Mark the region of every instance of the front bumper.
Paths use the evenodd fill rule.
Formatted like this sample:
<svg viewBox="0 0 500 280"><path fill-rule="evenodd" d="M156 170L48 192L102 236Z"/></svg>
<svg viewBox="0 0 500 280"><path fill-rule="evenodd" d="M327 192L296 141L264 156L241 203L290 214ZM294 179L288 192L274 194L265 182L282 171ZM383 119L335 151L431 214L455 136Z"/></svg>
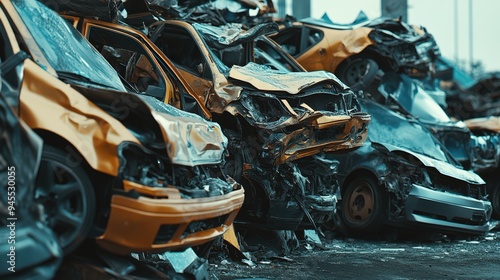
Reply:
<svg viewBox="0 0 500 280"><path fill-rule="evenodd" d="M97 243L105 249L114 253L125 255L134 252L160 252L183 249L205 243L224 234L235 218L244 201L244 191L242 187L227 194L213 197L190 199L182 199L178 190L174 188L153 188L147 187L125 180L123 182L125 190L133 190L140 195L137 198L118 194L113 195L111 201L111 210L106 230L102 236L97 237Z"/></svg>
<svg viewBox="0 0 500 280"><path fill-rule="evenodd" d="M474 233L484 233L490 230L490 224L489 220L492 212L492 207L490 202L450 193L432 190L418 185L413 184L405 205L405 218L410 222L415 222L432 226L448 228L454 231L460 231Z"/></svg>

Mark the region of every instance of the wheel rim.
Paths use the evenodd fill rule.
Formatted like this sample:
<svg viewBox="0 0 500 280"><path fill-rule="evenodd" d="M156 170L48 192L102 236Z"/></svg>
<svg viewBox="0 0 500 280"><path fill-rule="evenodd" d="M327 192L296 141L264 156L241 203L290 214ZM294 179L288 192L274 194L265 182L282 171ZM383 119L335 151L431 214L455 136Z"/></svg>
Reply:
<svg viewBox="0 0 500 280"><path fill-rule="evenodd" d="M361 82L363 77L367 74L369 69L369 65L367 61L365 60L360 60L351 64L346 71L345 76L345 83L349 85L353 85L357 84Z"/></svg>
<svg viewBox="0 0 500 280"><path fill-rule="evenodd" d="M85 193L85 189L82 181L70 168L54 160L48 159L42 159L36 181L35 200L44 206L44 210L43 221L55 232L59 239L62 248L65 248L74 242L80 237L87 218L85 213L88 213L88 202Z"/></svg>
<svg viewBox="0 0 500 280"><path fill-rule="evenodd" d="M373 212L375 204L374 201L374 196L373 192L370 187L366 184L362 184L355 187L352 192L348 195L347 200L346 214L346 218L351 222L356 223L363 223L367 221L371 216Z"/></svg>

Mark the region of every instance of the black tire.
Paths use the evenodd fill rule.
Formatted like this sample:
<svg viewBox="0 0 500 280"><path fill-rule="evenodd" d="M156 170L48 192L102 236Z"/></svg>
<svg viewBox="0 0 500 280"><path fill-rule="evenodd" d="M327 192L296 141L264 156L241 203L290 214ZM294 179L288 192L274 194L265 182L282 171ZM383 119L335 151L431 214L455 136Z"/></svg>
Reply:
<svg viewBox="0 0 500 280"><path fill-rule="evenodd" d="M350 87L354 91L358 91L364 89L372 83L376 77L379 67L376 61L373 60L364 56L355 56L348 58L339 65L335 71L335 75L343 82Z"/></svg>
<svg viewBox="0 0 500 280"><path fill-rule="evenodd" d="M368 177L366 178L358 178L349 183L343 195L341 205L341 215L344 223L347 228L354 233L374 233L380 231L380 230L386 221L386 214L388 206L388 200L387 193L382 190L381 188L373 178Z"/></svg>
<svg viewBox="0 0 500 280"><path fill-rule="evenodd" d="M93 224L95 212L95 194L89 177L85 171L82 163L76 164L72 161L67 153L46 144L45 144L42 152L42 156L39 169L36 180L35 200L41 203L44 207L44 222L54 231L58 238L65 255L67 255L73 251L86 239Z"/></svg>

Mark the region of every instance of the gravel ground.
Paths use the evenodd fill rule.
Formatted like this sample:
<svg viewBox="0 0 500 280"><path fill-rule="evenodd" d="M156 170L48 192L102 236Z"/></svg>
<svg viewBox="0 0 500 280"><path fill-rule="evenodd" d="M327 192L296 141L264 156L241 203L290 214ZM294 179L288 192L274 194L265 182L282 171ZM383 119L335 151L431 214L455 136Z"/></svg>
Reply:
<svg viewBox="0 0 500 280"><path fill-rule="evenodd" d="M212 279L300 279L360 279L500 279L500 233L497 228L483 236L466 236L451 238L444 235L415 232L400 235L396 241L386 241L387 236L368 239L360 239L335 237L328 240L323 240L322 246L315 246L313 242L300 241L300 246L292 252L280 257L277 239L273 239L272 234L259 234L262 246L253 252L251 257L252 261L241 262L233 261L219 254L209 258Z"/></svg>

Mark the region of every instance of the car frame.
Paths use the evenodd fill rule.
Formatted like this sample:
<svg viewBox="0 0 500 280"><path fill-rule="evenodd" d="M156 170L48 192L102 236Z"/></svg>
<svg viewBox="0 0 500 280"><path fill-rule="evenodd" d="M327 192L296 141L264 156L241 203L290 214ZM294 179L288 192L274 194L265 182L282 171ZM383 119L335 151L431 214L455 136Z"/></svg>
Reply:
<svg viewBox="0 0 500 280"><path fill-rule="evenodd" d="M394 19L383 17L370 20L366 17L351 24L340 24L332 22L326 14L320 19L307 18L299 21L285 19L280 28L280 33L270 36L289 53L308 71L317 70L325 70L333 73L354 90L358 90L371 82L379 69L397 71L419 77L426 76L434 70L433 64L440 51L432 35L423 28L405 23L400 18Z"/></svg>
<svg viewBox="0 0 500 280"><path fill-rule="evenodd" d="M283 229L295 229L301 226L314 226L332 218L335 212L337 198L335 172L336 163L323 159L320 152L357 147L364 141L366 126L370 119L368 115L357 111L355 97L337 78L327 72L286 76L275 85L259 81L261 75L259 66L233 67L232 74L222 72L213 52L206 44L207 38L203 38L191 23L174 20L154 22L149 28L151 41L139 30L110 23L89 19L66 16L98 49L105 50L102 45L117 45L122 40L121 48L143 47L140 55L147 59L146 68L135 61L135 71L141 69L154 69L142 77L149 79L146 87L156 86L157 81L151 82L151 78L160 80L175 79L179 85L176 92L159 91L155 98L218 122L228 137L230 154L226 164L229 174L238 181L242 180L246 191L246 200L238 219L265 227ZM193 64L190 69L178 61L173 61L161 49L158 39L161 33L170 28L179 29L193 42L190 48L198 48L199 53L189 56L204 62ZM303 96L304 102L312 99L300 91L302 87L314 88L345 104L349 110L335 115L328 111L296 106L291 100ZM333 132L337 126L346 127L320 141L315 140L314 132L331 128ZM244 33L252 38L275 27L267 25ZM114 60L117 70L129 75L123 66L128 63L108 55L108 59ZM241 76L251 75L256 83L244 86ZM266 110L249 110L253 106L266 106ZM326 187L314 186L318 180L324 180ZM102 30L99 35L92 35L91 28ZM127 47L123 44L125 35L131 39ZM299 81L292 86L284 84L295 79ZM316 168L316 174L306 170L303 168ZM267 71L269 75L276 78L279 74ZM300 195L294 196L294 190L299 190ZM275 115L267 117L267 110ZM294 128L286 132L286 126ZM271 105L264 105L266 99ZM251 52L246 55L251 60ZM300 138L307 141L294 141ZM259 105L256 100L262 100Z"/></svg>
<svg viewBox="0 0 500 280"><path fill-rule="evenodd" d="M47 208L46 221L57 234L65 253L70 253L89 236L94 238L99 245L116 254L145 251L160 252L200 245L219 237L228 229L243 203L245 191L234 180L225 176L221 165L228 142L219 125L149 98L128 93L114 70L83 37L54 12L35 1L1 1L0 18L5 54L26 51L32 58L25 61L18 111L22 120L44 140L41 164L37 178L35 199ZM77 73L55 72L61 68L81 66L81 61L96 67L84 77ZM31 30L52 24L51 34L43 34L48 30L35 34ZM100 80L92 73L107 73ZM62 48L73 57L56 55L63 52ZM53 64L73 58L73 63ZM179 178L193 179L188 184ZM177 172L186 176L172 177Z"/></svg>
<svg viewBox="0 0 500 280"><path fill-rule="evenodd" d="M461 166L420 122L405 111L400 111L378 104L379 100L372 96L361 95L359 102L363 110L371 114L372 118L367 140L360 148L328 154L328 158L339 161L338 176L342 191L342 199L339 207L343 223L351 233L367 234L379 231L386 225L410 228L419 228L432 229L455 234L459 232L482 234L488 231L492 225L489 221L492 213L492 205L488 200L484 181L475 173L464 170ZM274 66L281 63L283 68L292 71L304 71L302 67L295 61L275 42L266 38L258 38L256 42L256 53L267 53L260 55L261 63Z"/></svg>

